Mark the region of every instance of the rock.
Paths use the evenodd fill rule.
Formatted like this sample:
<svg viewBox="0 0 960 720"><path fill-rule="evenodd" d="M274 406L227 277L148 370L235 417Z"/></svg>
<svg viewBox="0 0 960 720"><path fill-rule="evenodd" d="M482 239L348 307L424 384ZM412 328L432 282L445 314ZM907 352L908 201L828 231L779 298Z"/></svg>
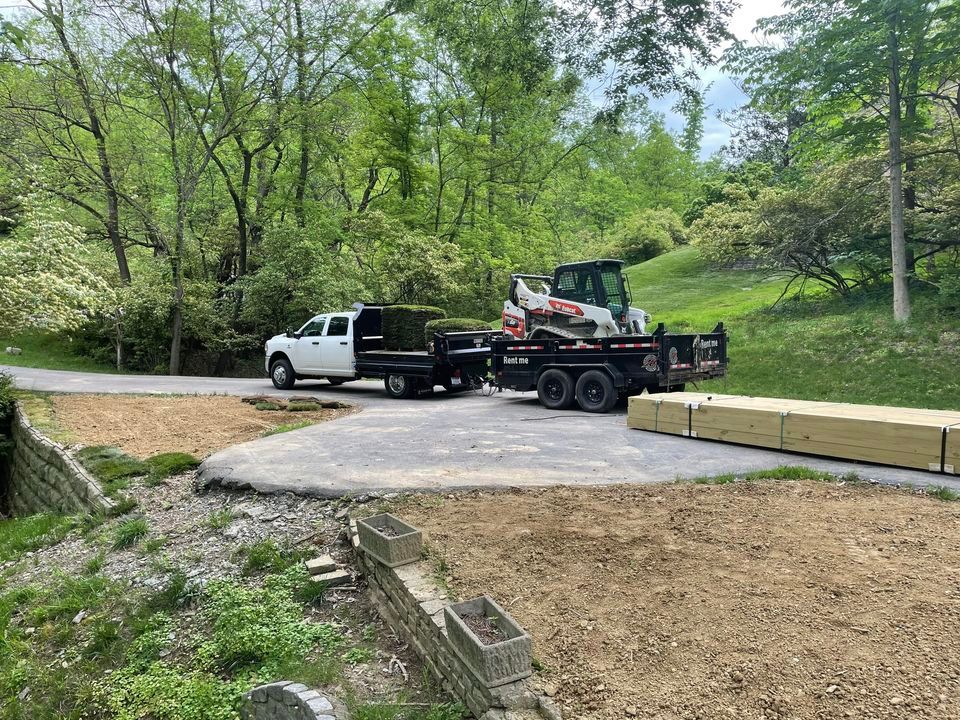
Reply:
<svg viewBox="0 0 960 720"><path fill-rule="evenodd" d="M625 708L625 714L629 717L635 717L637 714L637 708L634 706L629 706Z"/></svg>
<svg viewBox="0 0 960 720"><path fill-rule="evenodd" d="M81 610L73 617L72 623L76 625L81 623L87 615L87 611Z"/></svg>
<svg viewBox="0 0 960 720"><path fill-rule="evenodd" d="M22 355L22 349L17 347L12 347L8 346L6 349L6 353L10 355Z"/></svg>
<svg viewBox="0 0 960 720"><path fill-rule="evenodd" d="M892 705L899 705L904 703L905 699L900 696L894 696L890 698L889 703Z"/></svg>
<svg viewBox="0 0 960 720"><path fill-rule="evenodd" d="M831 685L826 688L826 693L828 694L832 694L838 691L839 687L836 685Z"/></svg>
<svg viewBox="0 0 960 720"><path fill-rule="evenodd" d="M280 518L280 513L265 513L259 516L260 522L271 522Z"/></svg>
<svg viewBox="0 0 960 720"><path fill-rule="evenodd" d="M336 512L334 516L336 520L341 520L347 516L349 512L349 507L344 507Z"/></svg>
<svg viewBox="0 0 960 720"><path fill-rule="evenodd" d="M550 697L554 697L556 695L557 689L556 685L552 684L553 683L549 683L543 686L543 692L546 696Z"/></svg>

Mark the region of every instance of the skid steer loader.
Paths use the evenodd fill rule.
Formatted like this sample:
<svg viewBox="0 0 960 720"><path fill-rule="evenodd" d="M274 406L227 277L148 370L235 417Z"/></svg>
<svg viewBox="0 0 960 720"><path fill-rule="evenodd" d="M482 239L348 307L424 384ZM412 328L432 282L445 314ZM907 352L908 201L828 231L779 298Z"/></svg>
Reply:
<svg viewBox="0 0 960 720"><path fill-rule="evenodd" d="M503 303L503 331L520 339L602 337L644 334L651 317L642 310L630 307L630 295L628 282L624 273L622 260L600 259L559 265L552 276L517 274L511 276L509 298ZM533 290L528 283L539 284L540 291Z"/></svg>

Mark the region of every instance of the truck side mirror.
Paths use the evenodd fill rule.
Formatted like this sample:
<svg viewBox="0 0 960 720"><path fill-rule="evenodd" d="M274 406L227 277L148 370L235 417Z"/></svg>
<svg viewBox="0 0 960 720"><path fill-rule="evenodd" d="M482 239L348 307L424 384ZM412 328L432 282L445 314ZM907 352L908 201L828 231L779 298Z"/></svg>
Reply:
<svg viewBox="0 0 960 720"><path fill-rule="evenodd" d="M286 337L290 338L294 338L295 334L292 328L287 328L285 333Z"/></svg>

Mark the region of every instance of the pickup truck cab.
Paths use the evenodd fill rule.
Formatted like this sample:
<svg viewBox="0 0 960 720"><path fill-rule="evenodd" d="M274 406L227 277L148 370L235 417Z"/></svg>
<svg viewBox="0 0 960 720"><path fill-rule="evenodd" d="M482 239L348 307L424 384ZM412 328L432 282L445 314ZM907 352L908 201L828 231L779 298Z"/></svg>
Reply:
<svg viewBox="0 0 960 720"><path fill-rule="evenodd" d="M325 379L335 385L365 377L382 378L389 396L407 399L438 385L450 390L470 388L486 376L490 359L490 338L498 333L491 331L444 333L436 333L428 351L392 351L383 348L381 307L357 304L354 311L329 313L314 316L298 330L275 336L265 342L265 367L275 387L279 389L290 389L299 379Z"/></svg>
<svg viewBox="0 0 960 720"><path fill-rule="evenodd" d="M339 384L357 378L354 367L353 324L355 312L317 315L309 320L298 330L275 336L265 342L266 368L275 386L280 389L290 389L298 378L326 378L333 384Z"/></svg>

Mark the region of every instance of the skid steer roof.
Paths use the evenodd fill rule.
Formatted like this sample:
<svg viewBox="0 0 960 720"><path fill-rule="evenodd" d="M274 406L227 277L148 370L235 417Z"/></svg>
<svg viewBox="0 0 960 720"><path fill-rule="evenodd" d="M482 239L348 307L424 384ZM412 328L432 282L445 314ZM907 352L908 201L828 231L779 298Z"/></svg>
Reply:
<svg viewBox="0 0 960 720"><path fill-rule="evenodd" d="M625 265L624 261L613 259L598 259L596 260L582 261L558 265L555 270L556 273L573 270L591 269L607 265L616 265L621 268Z"/></svg>

